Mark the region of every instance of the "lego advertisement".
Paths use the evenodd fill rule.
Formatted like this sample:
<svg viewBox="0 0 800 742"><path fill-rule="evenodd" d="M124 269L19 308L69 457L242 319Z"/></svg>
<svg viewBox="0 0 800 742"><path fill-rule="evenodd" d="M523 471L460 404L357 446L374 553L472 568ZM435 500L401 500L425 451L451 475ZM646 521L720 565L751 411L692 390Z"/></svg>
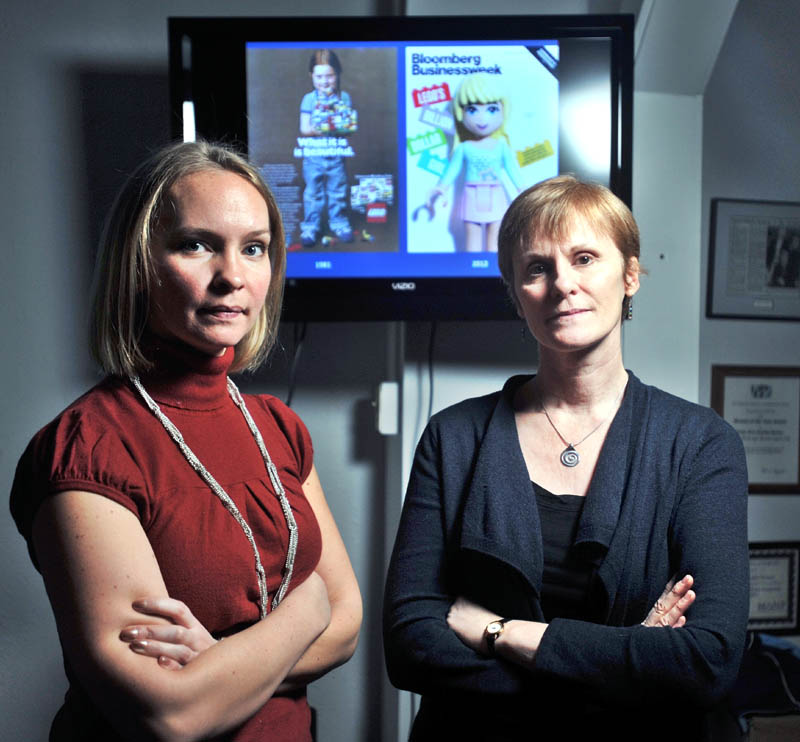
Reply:
<svg viewBox="0 0 800 742"><path fill-rule="evenodd" d="M558 64L557 42L543 42L537 46L503 45L451 45L409 46L405 50L405 139L408 253L496 253L497 235L503 214L514 197L525 188L558 173L558 82L551 70ZM543 60L552 60L550 67Z"/></svg>
<svg viewBox="0 0 800 742"><path fill-rule="evenodd" d="M279 46L253 43L247 45L247 100L249 157L261 172L277 199L284 223L289 255L308 255L316 271L333 264L333 258L325 254L395 252L399 250L397 199L397 52L390 48Z"/></svg>

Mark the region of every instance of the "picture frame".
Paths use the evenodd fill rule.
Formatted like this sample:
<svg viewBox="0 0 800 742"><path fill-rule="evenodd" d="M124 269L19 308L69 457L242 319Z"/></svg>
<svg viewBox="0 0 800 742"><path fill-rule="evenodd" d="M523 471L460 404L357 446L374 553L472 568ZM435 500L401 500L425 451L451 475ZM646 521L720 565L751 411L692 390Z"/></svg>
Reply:
<svg viewBox="0 0 800 742"><path fill-rule="evenodd" d="M750 610L748 622L748 630L763 631L774 634L800 634L800 614L798 606L798 593L800 589L800 542L751 542L749 546L750 562Z"/></svg>
<svg viewBox="0 0 800 742"><path fill-rule="evenodd" d="M800 320L800 203L788 202L714 198L711 202L709 263L706 310L706 317L775 320Z"/></svg>
<svg viewBox="0 0 800 742"><path fill-rule="evenodd" d="M800 494L800 367L712 365L711 407L737 430L743 441L747 458L750 494Z"/></svg>

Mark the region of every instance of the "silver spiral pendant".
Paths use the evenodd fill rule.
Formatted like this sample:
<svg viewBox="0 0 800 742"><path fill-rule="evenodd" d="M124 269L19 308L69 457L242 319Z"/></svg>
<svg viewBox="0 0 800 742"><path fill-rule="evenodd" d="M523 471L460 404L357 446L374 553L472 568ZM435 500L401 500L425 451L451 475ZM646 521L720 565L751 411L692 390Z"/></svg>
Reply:
<svg viewBox="0 0 800 742"><path fill-rule="evenodd" d="M581 461L578 453L571 444L561 452L560 457L561 463L566 467L573 468Z"/></svg>

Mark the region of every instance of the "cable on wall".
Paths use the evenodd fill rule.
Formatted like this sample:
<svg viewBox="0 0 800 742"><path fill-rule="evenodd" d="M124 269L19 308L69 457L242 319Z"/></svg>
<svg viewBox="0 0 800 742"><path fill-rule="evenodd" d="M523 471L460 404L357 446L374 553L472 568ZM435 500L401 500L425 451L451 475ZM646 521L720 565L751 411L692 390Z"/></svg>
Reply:
<svg viewBox="0 0 800 742"><path fill-rule="evenodd" d="M434 395L434 357L435 339L437 328L437 321L433 320L431 323L428 346L428 369L429 391L428 408L426 418L426 424L432 416Z"/></svg>
<svg viewBox="0 0 800 742"><path fill-rule="evenodd" d="M286 405L291 407L293 397L296 386L296 380L297 370L305 339L307 328L307 322L303 321L294 325L293 338L293 351L288 374L288 388L286 401Z"/></svg>

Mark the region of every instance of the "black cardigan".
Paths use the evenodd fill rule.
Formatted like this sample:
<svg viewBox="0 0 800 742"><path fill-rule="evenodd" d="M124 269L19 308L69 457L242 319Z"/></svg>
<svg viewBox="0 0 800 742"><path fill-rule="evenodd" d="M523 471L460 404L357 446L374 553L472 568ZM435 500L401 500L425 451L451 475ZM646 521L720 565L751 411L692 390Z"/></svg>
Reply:
<svg viewBox="0 0 800 742"><path fill-rule="evenodd" d="M512 377L501 392L460 403L433 417L418 446L387 580L384 613L385 654L390 678L396 686L423 694L423 707L414 730L418 739L454 732L455 713L468 719L457 734L469 739L505 739L504 735L485 732L507 726L510 740L548 716L591 719L586 728L598 732L603 714L615 723L637 715L630 708L652 708L633 724L646 721L652 739L655 708L683 709L682 720L700 717L699 710L718 702L734 683L742 653L748 612L747 481L744 451L737 433L712 411L645 385L631 374L624 400L607 434L587 496L575 544L600 566L591 601L597 622L554 618L546 630L532 671L482 656L465 646L445 623L449 606L457 595L464 595L505 617L544 621L539 603L542 569L540 521L516 431L512 401L515 391L528 377ZM679 630L651 629L639 625L670 577L692 573L698 598L687 615L687 625Z"/></svg>

